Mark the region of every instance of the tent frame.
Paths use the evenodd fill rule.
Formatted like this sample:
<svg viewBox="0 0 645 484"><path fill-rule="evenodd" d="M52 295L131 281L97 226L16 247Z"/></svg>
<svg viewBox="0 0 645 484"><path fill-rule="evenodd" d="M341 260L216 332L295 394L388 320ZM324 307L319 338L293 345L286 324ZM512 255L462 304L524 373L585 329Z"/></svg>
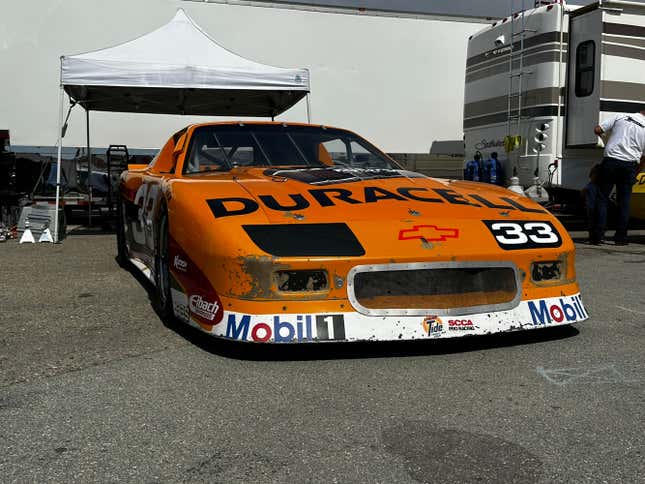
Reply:
<svg viewBox="0 0 645 484"><path fill-rule="evenodd" d="M149 88L154 89L179 90L180 97L184 95L184 89L204 89L212 92L212 99L219 101L227 99L231 92L248 91L254 93L299 93L294 101L285 103L284 98L276 105L266 103L273 103L274 99L270 97L255 106L238 102L238 116L264 117L268 116L272 119L291 107L305 97L308 123L312 122L310 98L311 87L309 69L300 69L293 80L285 80L283 71L297 71L268 66L254 62L231 52L220 45L204 31L180 8L170 22L156 30L125 43L97 51L60 58L60 78L56 189L56 215L54 223L54 242L58 243L60 238L58 213L64 196L61 192L62 154L63 142L71 110L76 104L80 104L86 111L86 143L88 166L87 184L88 190L88 222L92 224L93 189L92 182L92 158L90 138L90 111L163 113L183 115L224 116L231 117L237 115L230 105L214 104L203 110L193 104L188 111L182 104L182 110L172 109L169 100L165 99L161 103L163 110L151 109L149 104L146 110L131 109L130 98L126 97L127 102L109 102L105 104L98 103L90 91L94 88ZM193 38L190 33L197 33L199 42L206 42L225 54L230 61L231 54L241 61L238 72L246 74L241 77L236 84L218 82L190 83L194 74L191 70L189 75L181 77L182 82L178 83L144 84L130 84L127 77L114 76L112 67L103 66L99 68L102 76L111 81L95 83L96 77L87 78L83 62L91 62L95 59L87 55L105 51L112 51L132 42L138 42L150 35L156 35L168 28L176 29L189 24L188 35L185 39ZM197 63L186 68L204 67L211 74L222 70L226 73L234 72L222 65L214 64L202 65ZM254 80L252 73L257 66L266 68L259 86L248 82ZM163 68L176 69L177 65L173 56L170 63L155 64L164 72ZM149 103L160 103L152 93L147 91L141 97ZM64 115L65 96L67 92L70 102L69 111L65 119ZM150 68L143 60L145 67L139 71L140 76L149 74ZM222 98L219 91L228 91L228 97ZM124 56L125 62L129 61L130 57ZM266 82L273 83L269 89ZM231 97L230 102L235 103L235 99ZM185 74L185 69L179 73ZM258 105L263 109L256 109ZM270 105L270 111L266 109ZM70 63L66 64L68 58Z"/></svg>
<svg viewBox="0 0 645 484"><path fill-rule="evenodd" d="M59 243L59 218L60 196L61 166L63 136L64 96L64 88L61 80L59 96L59 112L58 135L57 160L56 190L55 203L54 232L54 243Z"/></svg>
<svg viewBox="0 0 645 484"><path fill-rule="evenodd" d="M61 169L63 140L65 134L67 121L64 118L64 103L65 95L64 86L61 80L59 98L59 116L58 131L57 154L56 192L55 201L55 214L53 239L55 243L59 243L59 217L58 215L61 204ZM88 225L92 226L92 206L93 198L91 177L92 175L92 159L90 139L90 109L83 106L86 114L86 144L88 164L88 173L87 180L89 193L88 208ZM310 91L305 95L306 101L307 122L311 125L312 119L310 96ZM73 101L70 105L70 111L79 102ZM272 122L275 117L271 116ZM61 78L62 80L62 69L61 71Z"/></svg>

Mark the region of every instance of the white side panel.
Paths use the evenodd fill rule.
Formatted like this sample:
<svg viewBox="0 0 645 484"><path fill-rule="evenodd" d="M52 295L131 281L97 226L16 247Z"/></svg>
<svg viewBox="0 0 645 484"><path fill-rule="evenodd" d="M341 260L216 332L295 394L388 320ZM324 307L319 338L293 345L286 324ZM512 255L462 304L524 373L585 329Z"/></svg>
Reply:
<svg viewBox="0 0 645 484"><path fill-rule="evenodd" d="M569 30L570 34L568 70L568 79L567 126L566 143L568 147L579 146L596 146L597 138L593 130L599 119L601 84L600 74L601 70L602 46L601 41L603 12L599 9L571 18ZM584 66L588 66L592 56L594 61L592 72L585 72ZM590 89L589 81L585 81L587 75L591 76L593 71L593 81Z"/></svg>
<svg viewBox="0 0 645 484"><path fill-rule="evenodd" d="M599 148L594 149L586 148L580 149L566 149L564 155L557 173L560 175L559 183L562 188L573 190L581 190L589 181L589 175L591 168L602 160L603 150Z"/></svg>
<svg viewBox="0 0 645 484"><path fill-rule="evenodd" d="M502 72L467 83L465 95L465 103L468 104L500 96L507 96L508 90L508 83L509 73L507 69ZM542 62L542 63L531 65L525 69L530 71L530 75L525 76L523 87L523 93L531 90L549 87L557 87L558 83L558 62ZM547 52L555 57L558 55L558 45L554 44L552 49ZM526 56L525 59L530 62L533 56ZM517 88L514 84L514 92L517 92ZM507 111L506 105L503 111Z"/></svg>
<svg viewBox="0 0 645 484"><path fill-rule="evenodd" d="M602 87L600 104L601 114L601 119L614 116L618 113L632 113L645 107L645 3L639 8L634 7L618 11L608 11L604 14L601 77Z"/></svg>
<svg viewBox="0 0 645 484"><path fill-rule="evenodd" d="M622 57L605 55L602 60L602 81L610 81L639 84L645 85L645 61L627 57ZM645 38L644 40L644 56L645 54Z"/></svg>

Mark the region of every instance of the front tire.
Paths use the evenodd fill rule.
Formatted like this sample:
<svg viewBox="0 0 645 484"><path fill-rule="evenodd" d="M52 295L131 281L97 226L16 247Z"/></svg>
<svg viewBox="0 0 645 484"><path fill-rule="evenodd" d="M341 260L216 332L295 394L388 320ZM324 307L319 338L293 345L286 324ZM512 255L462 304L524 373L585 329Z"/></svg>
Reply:
<svg viewBox="0 0 645 484"><path fill-rule="evenodd" d="M170 286L170 278L168 252L168 235L169 231L168 224L168 215L165 205L160 211L158 228L157 241L155 260L155 309L165 323L171 322L174 316Z"/></svg>

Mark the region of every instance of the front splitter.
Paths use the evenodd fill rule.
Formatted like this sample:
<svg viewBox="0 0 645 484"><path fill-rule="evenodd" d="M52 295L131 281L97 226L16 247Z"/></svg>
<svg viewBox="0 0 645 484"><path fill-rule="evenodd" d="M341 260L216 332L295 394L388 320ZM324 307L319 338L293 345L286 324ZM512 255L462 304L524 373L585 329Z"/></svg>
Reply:
<svg viewBox="0 0 645 484"><path fill-rule="evenodd" d="M187 295L173 289L172 293L175 313L178 318L214 336L245 342L272 343L297 343L357 341L383 341L437 339L508 332L577 323L588 319L588 314L578 293L567 296L521 301L517 307L509 310L461 316L447 316L439 314L429 314L425 316L368 316L356 312L284 314L249 314L224 310L221 320L212 325L204 325L191 316Z"/></svg>

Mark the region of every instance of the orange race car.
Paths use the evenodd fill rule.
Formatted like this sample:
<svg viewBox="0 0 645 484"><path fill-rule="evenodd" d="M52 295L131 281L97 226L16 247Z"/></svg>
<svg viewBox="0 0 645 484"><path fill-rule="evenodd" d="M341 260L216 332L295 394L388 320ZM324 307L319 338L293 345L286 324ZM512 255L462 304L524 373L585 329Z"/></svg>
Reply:
<svg viewBox="0 0 645 484"><path fill-rule="evenodd" d="M250 342L293 343L323 341L399 340L455 337L563 325L587 319L575 275L573 243L559 221L537 204L506 189L479 183L433 179L404 169L384 153L351 131L315 125L243 122L193 125L175 134L148 166L132 166L122 174L119 203L118 252L120 261L135 264L155 285L157 310L164 318L178 318L215 336Z"/></svg>

